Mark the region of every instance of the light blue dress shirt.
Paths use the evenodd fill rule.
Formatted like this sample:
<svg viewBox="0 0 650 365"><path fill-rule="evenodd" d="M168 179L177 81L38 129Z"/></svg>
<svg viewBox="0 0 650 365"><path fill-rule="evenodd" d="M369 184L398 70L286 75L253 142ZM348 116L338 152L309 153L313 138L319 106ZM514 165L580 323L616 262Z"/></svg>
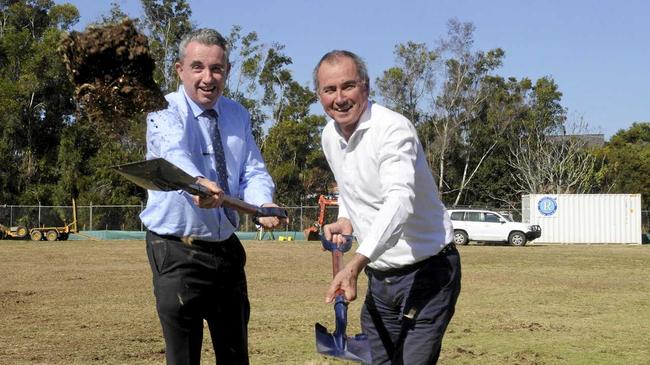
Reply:
<svg viewBox="0 0 650 365"><path fill-rule="evenodd" d="M165 95L169 105L166 109L152 113L147 116L147 159L164 158L194 177L201 176L217 182L213 145L215 122L201 115L204 110L189 98L181 85L178 91ZM214 107L218 114L218 126L224 148L230 194L256 206L272 202L275 187L252 135L249 112L238 103L221 95ZM183 191L163 192L149 190L147 204L140 217L144 225L150 230L158 234L194 238L209 241L224 241L234 233L238 225L233 226L226 217L222 208L216 209L208 209L200 208L193 203L191 195Z"/></svg>

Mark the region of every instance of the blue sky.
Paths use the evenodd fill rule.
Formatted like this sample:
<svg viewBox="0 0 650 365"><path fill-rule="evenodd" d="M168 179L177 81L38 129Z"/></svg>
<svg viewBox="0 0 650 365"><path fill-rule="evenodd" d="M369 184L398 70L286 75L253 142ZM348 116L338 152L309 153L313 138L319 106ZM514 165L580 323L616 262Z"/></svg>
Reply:
<svg viewBox="0 0 650 365"><path fill-rule="evenodd" d="M499 46L506 51L504 66L496 72L505 77L527 77L533 80L545 76L552 76L563 94L562 105L567 108L569 119L584 118L593 133L603 133L608 140L617 130L629 128L633 122L650 122L650 0L608 0L598 1L576 0L493 0L489 1L443 0L388 1L384 0L340 1L296 0L227 1L211 0L191 0L192 20L197 26L215 28L226 35L234 24L242 26L244 32L256 31L262 42L276 42L286 45L285 52L293 59L294 78L303 84L310 83L312 67L324 53L333 49L349 49L366 59L372 80L394 64L393 48L396 44L410 41L426 43L432 50L440 38L446 35L446 23L452 17L464 22L472 22L476 26L474 49L486 51ZM81 15L78 31L108 12L111 1L78 0L57 2L69 2L77 6ZM112 0L133 18L141 15L140 0Z"/></svg>

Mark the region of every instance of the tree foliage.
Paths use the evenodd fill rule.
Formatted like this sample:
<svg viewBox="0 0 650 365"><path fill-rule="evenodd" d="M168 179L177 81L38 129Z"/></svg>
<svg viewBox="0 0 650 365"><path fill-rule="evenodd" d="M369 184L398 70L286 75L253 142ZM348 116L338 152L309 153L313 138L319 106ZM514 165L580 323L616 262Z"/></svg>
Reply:
<svg viewBox="0 0 650 365"><path fill-rule="evenodd" d="M158 65L157 72L154 78L161 87L164 94L176 90L178 83L174 65L178 58L178 50L177 46L182 36L192 30L193 26L190 20L192 12L188 3L184 0L140 0L145 14L144 22L150 41L150 47L151 53Z"/></svg>
<svg viewBox="0 0 650 365"><path fill-rule="evenodd" d="M51 203L59 173L56 162L59 145L61 133L69 123L74 110L71 98L72 88L61 59L56 51L62 33L78 20L79 15L75 8L69 5L56 5L51 1L5 1L0 4L0 17L2 21L0 31L0 127L2 134L0 141L0 168L2 172L0 183L0 200L30 203L38 201Z"/></svg>
<svg viewBox="0 0 650 365"><path fill-rule="evenodd" d="M407 116L416 126L443 198L448 205L518 205L522 193L606 192L643 194L644 208L649 208L650 123L635 123L630 129L617 133L605 147L593 148L572 134L589 131L585 121L576 132L575 121L568 121L559 85L549 76L538 79L503 77L497 73L506 55L502 49L474 50L474 25L451 19L446 36L433 49L426 44L409 41L394 46L395 64L379 75L374 87L385 105ZM62 35L80 20L76 7L47 0L0 0L0 204L66 204L75 196L80 204L133 204L145 199L145 192L112 172L111 165L143 159L145 151L145 115L134 115L127 128L109 133L92 127L83 115L75 114L73 90L57 50ZM320 135L327 119L310 111L317 98L312 90L293 79L292 60L281 43L262 41L255 31L245 32L235 25L227 36L231 46L230 60L232 65L225 94L243 104L251 114L254 133L277 187L276 201L286 206L315 204L313 197L326 192L334 180L320 148ZM157 65L156 80L164 91L174 91L178 84L173 66L178 56L178 42L193 26L187 0L142 0L144 17L137 23L148 37ZM117 23L126 15L115 2L99 23Z"/></svg>
<svg viewBox="0 0 650 365"><path fill-rule="evenodd" d="M650 122L639 122L633 124L629 129L620 131L614 135L606 146L595 154L597 158L605 159L605 164L599 173L602 191L611 193L642 194L643 210L650 210L650 166Z"/></svg>

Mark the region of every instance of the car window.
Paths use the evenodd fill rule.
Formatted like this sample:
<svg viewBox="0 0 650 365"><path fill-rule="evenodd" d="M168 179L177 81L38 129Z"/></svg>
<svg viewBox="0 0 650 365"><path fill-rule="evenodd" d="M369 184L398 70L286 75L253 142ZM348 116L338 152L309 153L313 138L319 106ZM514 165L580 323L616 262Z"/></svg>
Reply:
<svg viewBox="0 0 650 365"><path fill-rule="evenodd" d="M467 216L466 220L471 221L477 222L482 221L482 213L480 212L467 212Z"/></svg>
<svg viewBox="0 0 650 365"><path fill-rule="evenodd" d="M463 219L464 212L452 212L451 215L451 220L461 221L465 219Z"/></svg>
<svg viewBox="0 0 650 365"><path fill-rule="evenodd" d="M485 213L485 222L495 223L499 223L500 222L499 218L500 217L495 214L491 213Z"/></svg>

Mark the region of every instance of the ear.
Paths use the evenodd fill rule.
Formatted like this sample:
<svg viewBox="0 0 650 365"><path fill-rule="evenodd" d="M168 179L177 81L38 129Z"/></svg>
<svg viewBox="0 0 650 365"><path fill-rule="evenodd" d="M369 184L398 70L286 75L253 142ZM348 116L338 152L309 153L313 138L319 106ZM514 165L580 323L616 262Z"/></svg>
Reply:
<svg viewBox="0 0 650 365"><path fill-rule="evenodd" d="M181 74L183 70L183 66L182 63L178 62L176 62L175 65L175 69L179 78L181 77Z"/></svg>
<svg viewBox="0 0 650 365"><path fill-rule="evenodd" d="M232 64L229 62L227 62L226 69L226 79L229 75L231 70Z"/></svg>

